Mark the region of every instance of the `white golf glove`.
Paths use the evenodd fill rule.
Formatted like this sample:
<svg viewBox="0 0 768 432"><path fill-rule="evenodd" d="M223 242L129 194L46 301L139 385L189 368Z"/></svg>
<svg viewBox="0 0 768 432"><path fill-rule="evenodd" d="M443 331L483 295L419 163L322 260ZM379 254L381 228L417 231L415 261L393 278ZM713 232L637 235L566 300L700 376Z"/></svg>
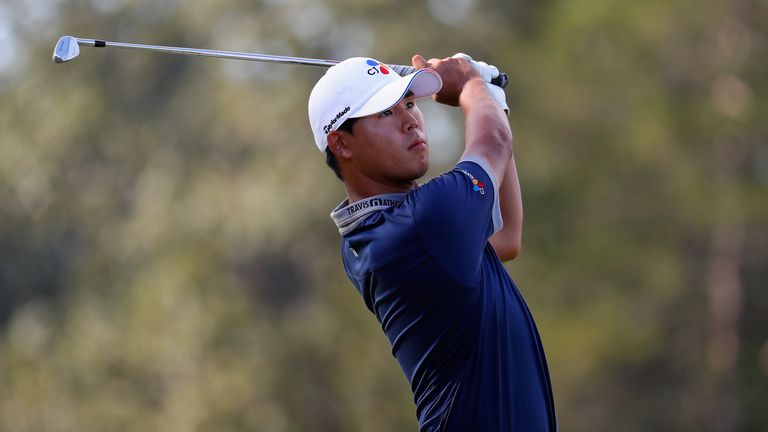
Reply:
<svg viewBox="0 0 768 432"><path fill-rule="evenodd" d="M452 56L454 58L462 58L470 62L480 74L482 78L486 83L486 86L494 99L505 112L508 116L509 110L506 100L506 96L504 91L501 87L491 84L491 80L499 76L499 70L494 66L481 61L474 61L469 55L462 53L458 53Z"/></svg>

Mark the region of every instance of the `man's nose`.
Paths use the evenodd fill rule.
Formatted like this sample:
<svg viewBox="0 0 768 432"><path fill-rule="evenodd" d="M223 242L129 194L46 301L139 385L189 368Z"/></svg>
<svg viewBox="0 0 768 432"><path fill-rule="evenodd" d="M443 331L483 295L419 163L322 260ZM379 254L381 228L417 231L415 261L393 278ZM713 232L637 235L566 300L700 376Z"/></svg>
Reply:
<svg viewBox="0 0 768 432"><path fill-rule="evenodd" d="M403 109L402 112L401 117L404 131L406 132L419 127L419 121L411 110Z"/></svg>

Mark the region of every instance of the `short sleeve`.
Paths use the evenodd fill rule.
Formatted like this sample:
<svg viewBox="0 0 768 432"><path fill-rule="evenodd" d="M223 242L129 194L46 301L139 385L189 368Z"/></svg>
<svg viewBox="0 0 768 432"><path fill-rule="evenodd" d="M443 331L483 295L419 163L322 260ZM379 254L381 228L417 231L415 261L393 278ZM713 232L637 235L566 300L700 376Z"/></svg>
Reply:
<svg viewBox="0 0 768 432"><path fill-rule="evenodd" d="M503 224L498 199L498 186L489 165L484 159L477 157L469 157L462 160L450 171L434 179L415 190L406 199L406 204L412 207L414 219L419 235L424 239L427 249L441 261L449 270L470 272L473 276L479 269L483 250L491 235L501 229Z"/></svg>

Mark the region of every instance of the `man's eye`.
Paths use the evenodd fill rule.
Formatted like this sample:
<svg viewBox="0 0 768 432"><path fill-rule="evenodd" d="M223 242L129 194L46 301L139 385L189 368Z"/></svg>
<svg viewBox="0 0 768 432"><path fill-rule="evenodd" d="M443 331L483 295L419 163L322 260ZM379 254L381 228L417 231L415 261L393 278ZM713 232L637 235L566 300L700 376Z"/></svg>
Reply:
<svg viewBox="0 0 768 432"><path fill-rule="evenodd" d="M415 102L411 101L410 101L406 103L406 107L410 109L410 108L414 108L416 106Z"/></svg>
<svg viewBox="0 0 768 432"><path fill-rule="evenodd" d="M380 113L379 112L379 117L384 117L389 115L393 113L392 112L391 110L386 110Z"/></svg>

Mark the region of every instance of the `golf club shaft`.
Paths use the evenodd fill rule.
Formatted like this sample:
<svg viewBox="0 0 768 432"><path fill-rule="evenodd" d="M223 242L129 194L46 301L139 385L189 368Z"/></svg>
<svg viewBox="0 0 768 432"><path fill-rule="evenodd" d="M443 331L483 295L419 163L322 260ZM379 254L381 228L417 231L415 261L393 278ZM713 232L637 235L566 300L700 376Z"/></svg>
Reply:
<svg viewBox="0 0 768 432"><path fill-rule="evenodd" d="M226 51L176 47L128 43L105 41L101 40L76 38L78 45L90 47L109 47L127 49L152 51L175 54L211 57L219 58L243 60L262 62L281 63L305 65L327 67L331 67L339 62L328 60L283 56Z"/></svg>
<svg viewBox="0 0 768 432"><path fill-rule="evenodd" d="M74 38L79 46L94 47L98 48L109 47L138 50L142 50L166 53L184 55L200 56L261 62L331 67L340 61L276 55L259 54L239 52L176 47L128 43L107 41L94 39ZM414 72L415 68L403 65L387 65L400 75L407 75ZM502 73L491 81L491 83L503 88L507 86L507 75Z"/></svg>

